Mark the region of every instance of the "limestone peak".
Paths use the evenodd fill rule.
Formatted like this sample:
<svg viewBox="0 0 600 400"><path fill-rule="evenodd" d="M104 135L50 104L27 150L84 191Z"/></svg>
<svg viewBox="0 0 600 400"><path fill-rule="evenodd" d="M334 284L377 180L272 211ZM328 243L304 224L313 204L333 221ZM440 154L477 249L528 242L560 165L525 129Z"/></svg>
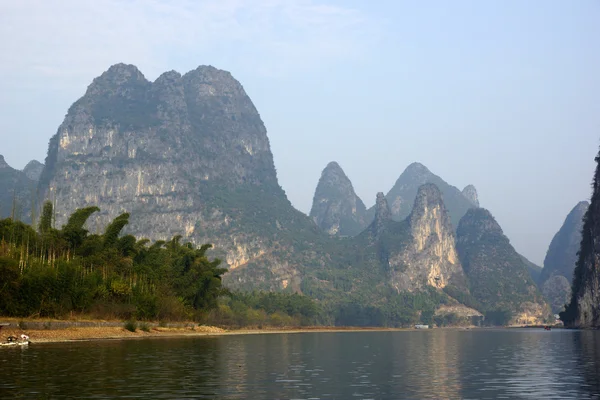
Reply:
<svg viewBox="0 0 600 400"><path fill-rule="evenodd" d="M469 184L462 190L462 194L476 207L480 207L477 190L476 189L474 185Z"/></svg>

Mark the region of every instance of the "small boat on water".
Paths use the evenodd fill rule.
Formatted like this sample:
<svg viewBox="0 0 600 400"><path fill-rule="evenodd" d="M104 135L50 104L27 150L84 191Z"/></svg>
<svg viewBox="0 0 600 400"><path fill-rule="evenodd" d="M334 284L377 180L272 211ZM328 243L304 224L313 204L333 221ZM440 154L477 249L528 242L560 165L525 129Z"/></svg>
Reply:
<svg viewBox="0 0 600 400"><path fill-rule="evenodd" d="M30 345L29 336L22 334L20 338L20 339L14 336L9 336L5 342L0 343L1 348L2 347L15 347L26 346Z"/></svg>

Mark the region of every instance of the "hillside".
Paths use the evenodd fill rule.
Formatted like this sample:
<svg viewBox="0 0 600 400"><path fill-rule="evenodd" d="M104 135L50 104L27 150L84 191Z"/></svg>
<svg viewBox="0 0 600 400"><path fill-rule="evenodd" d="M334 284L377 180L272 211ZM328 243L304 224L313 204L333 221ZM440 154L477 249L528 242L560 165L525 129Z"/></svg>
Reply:
<svg viewBox="0 0 600 400"><path fill-rule="evenodd" d="M526 264L523 259L514 249L491 213L483 208L469 210L461 220L457 232L457 248L459 257L469 281L472 295L489 311L506 312L514 323L540 323L549 316L550 311L542 296L531 277Z"/></svg>
<svg viewBox="0 0 600 400"><path fill-rule="evenodd" d="M573 278L573 274L577 260L577 253L579 249L581 241L581 232L583 228L583 218L589 206L589 202L580 202L569 213L560 229L553 238L549 246L544 262L544 267L540 275L539 284L543 293L551 304L554 312L558 312L563 310L565 305L569 302L571 295L571 291L570 284Z"/></svg>

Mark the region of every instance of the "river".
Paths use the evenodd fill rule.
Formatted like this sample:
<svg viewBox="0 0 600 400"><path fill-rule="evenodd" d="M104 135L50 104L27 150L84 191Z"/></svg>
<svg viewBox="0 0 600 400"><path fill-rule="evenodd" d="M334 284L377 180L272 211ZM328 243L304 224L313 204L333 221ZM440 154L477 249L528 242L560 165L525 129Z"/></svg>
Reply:
<svg viewBox="0 0 600 400"><path fill-rule="evenodd" d="M20 399L86 398L91 399L133 398L148 399L498 399L585 399L600 398L600 331L588 331L527 329L467 330L436 329L417 331L310 332L306 333L235 335L227 336L40 344L33 344L27 348L0 349L0 398Z"/></svg>

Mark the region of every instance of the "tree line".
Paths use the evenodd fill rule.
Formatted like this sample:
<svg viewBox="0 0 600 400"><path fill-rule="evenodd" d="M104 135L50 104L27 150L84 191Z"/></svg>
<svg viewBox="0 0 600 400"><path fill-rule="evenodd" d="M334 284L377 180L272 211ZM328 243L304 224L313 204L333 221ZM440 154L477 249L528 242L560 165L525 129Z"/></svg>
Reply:
<svg viewBox="0 0 600 400"><path fill-rule="evenodd" d="M9 218L0 220L0 315L14 317L41 317L62 318L69 315L83 315L98 318L110 318L152 320L188 320L221 322L225 324L246 325L251 319L241 317L252 312L262 314L261 324L274 324L312 323L319 311L313 301L301 295L256 293L250 294L232 293L222 285L222 275L226 272L219 259L209 259L206 252L212 247L209 243L198 247L189 242L183 243L180 236L154 242L122 233L131 215L122 213L106 226L102 234L91 234L85 227L89 217L101 210L97 207L87 207L76 210L59 230L54 227L52 202L45 202L36 227Z"/></svg>

